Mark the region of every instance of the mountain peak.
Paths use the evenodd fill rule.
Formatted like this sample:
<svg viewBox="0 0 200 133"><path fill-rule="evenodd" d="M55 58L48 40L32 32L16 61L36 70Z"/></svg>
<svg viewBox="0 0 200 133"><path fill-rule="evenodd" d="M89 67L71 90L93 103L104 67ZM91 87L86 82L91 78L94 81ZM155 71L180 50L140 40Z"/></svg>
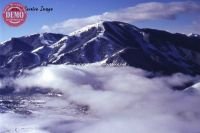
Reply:
<svg viewBox="0 0 200 133"><path fill-rule="evenodd" d="M92 24L88 25L84 27L69 34L69 36L78 36L82 33L84 32L93 31L95 30L99 32L103 32L105 31L105 27L110 27L108 28L117 27L131 27L138 30L138 29L137 27L127 23L118 21L99 21L99 22Z"/></svg>
<svg viewBox="0 0 200 133"><path fill-rule="evenodd" d="M102 25L103 22L101 21L98 22L94 24L91 24L84 27L69 34L69 36L77 36L84 32L87 32L92 30L96 30L103 31L104 29Z"/></svg>

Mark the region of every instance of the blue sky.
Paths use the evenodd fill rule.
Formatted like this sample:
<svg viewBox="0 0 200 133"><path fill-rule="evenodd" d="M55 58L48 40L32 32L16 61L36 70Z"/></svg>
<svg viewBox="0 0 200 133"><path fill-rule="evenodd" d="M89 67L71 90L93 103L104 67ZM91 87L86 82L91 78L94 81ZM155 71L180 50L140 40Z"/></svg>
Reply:
<svg viewBox="0 0 200 133"><path fill-rule="evenodd" d="M188 33L192 32L196 33L200 33L200 26L198 26L198 22L200 22L200 16L198 12L200 12L200 6L198 0L194 0L189 2L185 0L179 1L178 5L174 0L154 0L154 4L151 0L103 0L99 1L91 0L58 0L60 1L52 0L15 0L15 2L19 2L24 5L28 7L38 7L42 6L47 7L52 7L53 11L49 13L47 12L28 12L28 17L26 21L23 25L14 28L9 26L4 23L3 19L1 19L0 24L0 41L6 40L12 37L17 37L25 35L32 34L40 32L58 32L66 34L81 27L92 23L97 21L93 19L99 18L109 20L109 19L113 20L124 21L135 25L142 28L145 27L167 30L171 32L177 32ZM3 7L14 0L1 0L0 8L3 12ZM157 11L155 10L162 5L162 8ZM153 13L149 13L145 9L149 9ZM121 17L117 16L119 13L121 13ZM178 11L176 7L181 8ZM168 9L168 6L173 9ZM108 14L104 15L106 11ZM92 20L89 18L91 16Z"/></svg>

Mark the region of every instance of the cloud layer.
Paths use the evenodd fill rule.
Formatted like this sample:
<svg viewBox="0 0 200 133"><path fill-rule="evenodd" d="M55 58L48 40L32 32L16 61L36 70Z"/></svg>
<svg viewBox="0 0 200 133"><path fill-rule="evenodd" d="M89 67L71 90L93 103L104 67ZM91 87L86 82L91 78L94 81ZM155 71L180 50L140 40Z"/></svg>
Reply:
<svg viewBox="0 0 200 133"><path fill-rule="evenodd" d="M16 93L28 91L36 87L40 87L40 89L49 88L49 94L34 95L27 98L20 97L22 100L20 109L24 109L32 112L31 115L26 116L11 112L0 114L0 130L4 131L14 131L30 133L30 132L45 133L64 133L68 132L73 133L109 133L113 132L118 133L154 133L155 131L161 133L195 133L200 131L199 122L200 124L200 111L198 107L200 103L199 93L196 92L192 93L181 91L176 91L172 90L173 86L179 86L191 81L197 80L200 77L193 77L181 74L180 73L169 76L150 77L151 73L138 69L130 67L119 67L92 65L83 66L59 65L55 66L50 66L37 68L26 72L25 76L22 76L12 80L15 85ZM48 95L53 92L62 92L62 96L58 96Z"/></svg>
<svg viewBox="0 0 200 133"><path fill-rule="evenodd" d="M89 25L97 22L103 20L110 20L127 22L131 23L132 22L149 20L166 19L175 20L178 15L183 14L196 12L197 14L200 10L200 4L195 2L191 2L185 1L187 2L173 2L169 3L153 2L145 3L130 7L110 12L106 12L102 14L92 16L83 18L75 18L66 20L63 22L55 24L51 26L45 25L42 27L42 31L49 32L54 32L67 33L67 34L73 31L81 28L87 25Z"/></svg>

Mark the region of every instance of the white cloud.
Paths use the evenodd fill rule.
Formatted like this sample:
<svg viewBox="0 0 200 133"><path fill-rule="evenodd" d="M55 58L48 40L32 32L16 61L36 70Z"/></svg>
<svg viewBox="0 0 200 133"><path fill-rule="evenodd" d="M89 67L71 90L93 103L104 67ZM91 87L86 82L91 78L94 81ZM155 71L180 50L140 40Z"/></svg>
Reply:
<svg viewBox="0 0 200 133"><path fill-rule="evenodd" d="M42 31L47 32L54 32L65 33L67 34L74 31L87 25L89 25L97 22L101 20L101 17L99 16L90 16L92 17L80 18L69 19L63 22L55 24L51 26L47 26L47 25L42 26Z"/></svg>
<svg viewBox="0 0 200 133"><path fill-rule="evenodd" d="M130 22L141 21L149 20L164 19L176 19L176 18L179 14L186 13L199 12L200 10L200 4L195 2L190 2L186 1L188 2L173 2L169 3L153 2L145 3L123 9L118 10L110 12L106 12L102 14L92 16L83 18L74 18L66 20L63 22L58 23L51 26L44 25L42 28L42 31L50 32L48 31L54 32L67 33L67 34L73 31L83 27L87 25L95 23L101 20L111 20L127 22L132 23Z"/></svg>
<svg viewBox="0 0 200 133"><path fill-rule="evenodd" d="M12 113L8 113L0 114L0 129L22 132L29 132L33 131L41 133L56 132L62 133L66 132L79 133L109 133L113 132L118 133L154 133L155 131L161 133L167 133L200 132L199 122L200 124L200 111L198 107L200 103L200 98L197 92L193 94L181 91L173 91L171 87L182 85L185 83L198 79L200 77L194 77L182 74L176 74L169 76L161 76L150 78L148 78L149 72L131 67L118 67L94 65L79 66L67 65L52 65L50 66L42 67L27 71L25 75L14 79L15 86L18 92L30 91L30 89L34 87L47 88L54 92L59 91L63 93L63 97L48 97L45 95L33 95L33 97L28 97L29 101L26 107L24 104L26 100L21 101L22 106L20 108L32 111L32 116L21 117ZM89 110L84 113L76 113L82 111L72 104L83 105L87 105ZM9 126L7 123L13 123L12 121L17 123ZM6 123L1 123L1 121L6 121Z"/></svg>

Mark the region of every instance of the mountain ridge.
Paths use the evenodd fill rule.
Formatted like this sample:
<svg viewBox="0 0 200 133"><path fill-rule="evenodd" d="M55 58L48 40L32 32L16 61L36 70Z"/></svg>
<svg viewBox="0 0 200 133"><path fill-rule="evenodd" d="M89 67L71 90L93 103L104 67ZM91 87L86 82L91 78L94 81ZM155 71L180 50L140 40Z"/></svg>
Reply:
<svg viewBox="0 0 200 133"><path fill-rule="evenodd" d="M179 34L181 33L170 33L166 31L146 28L142 29L127 23L114 21L106 21L87 26L68 35L49 33L37 34L25 37L14 38L0 45L0 75L3 70L7 69L7 71L20 71L24 69L30 69L39 66L51 64L83 64L99 62L103 62L107 64L124 64L155 72L159 72L168 74L178 72L189 74L200 74L200 39L198 36Z"/></svg>

